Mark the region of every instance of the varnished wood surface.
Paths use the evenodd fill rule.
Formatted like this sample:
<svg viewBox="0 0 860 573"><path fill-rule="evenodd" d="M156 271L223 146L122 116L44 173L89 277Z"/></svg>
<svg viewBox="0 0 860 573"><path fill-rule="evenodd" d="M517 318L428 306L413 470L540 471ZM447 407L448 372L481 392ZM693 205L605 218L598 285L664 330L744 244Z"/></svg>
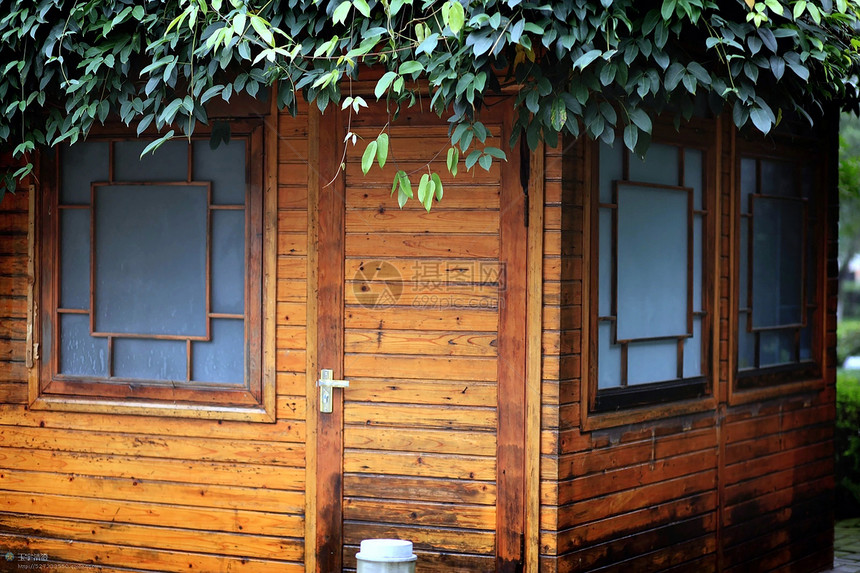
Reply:
<svg viewBox="0 0 860 573"><path fill-rule="evenodd" d="M0 207L0 543L14 552L45 552L58 561L99 563L105 571L303 571L302 561L315 565L317 485L305 472L316 430L313 408L307 401L318 364L306 341L314 340L311 300L319 294L308 283L313 244L308 235L308 114L280 118L277 167L274 339L277 420L272 424L75 412L28 411L26 354L27 192L6 198ZM731 161L724 160L718 210L719 239L714 248L717 337L714 342L715 401L705 412L666 411L658 421L619 418L604 428L583 429L585 315L589 298L581 189L587 177L581 147L566 141L545 153L540 330L540 391L538 556L539 571L728 571L813 570L827 563L832 536L828 511L832 487L834 369L814 388L790 386L791 395L770 394L727 406L734 343L726 331L730 303ZM498 272L502 167L446 182L446 197L428 216L414 200L400 212L389 195L391 174L374 167L365 179L357 166L361 150L348 153L344 194L343 355L351 386L345 393L343 448L343 566L353 570L358 542L371 536L413 539L421 571L494 571L496 567L498 504L505 491L499 480L499 358L497 284L451 280L420 285L415 268ZM379 259L389 261L403 278L399 303L380 311L363 307L355 291L357 271ZM835 331L835 281L821 279L828 296L824 329L831 342ZM397 165L416 166L424 150L407 142ZM425 128L421 133L434 145L446 137ZM831 226L827 254L835 258L835 227ZM415 139L407 129L391 132L400 142ZM375 134L370 117L359 128ZM465 297L477 306L449 304Z"/></svg>
<svg viewBox="0 0 860 573"><path fill-rule="evenodd" d="M271 286L272 324L268 339L277 364L272 398L276 398L277 420L272 424L209 420L172 419L159 416L113 415L108 409L100 413L26 411L28 372L24 365L26 332L27 192L1 204L0 246L0 482L0 543L15 553L47 553L52 560L73 563L100 563L106 571L216 571L240 566L247 571L303 571L304 549L305 476L304 365L305 343L303 336L288 329L305 328L275 310L275 299L285 304L305 300L306 251L286 248L297 241L283 239L293 233L305 236L306 190L289 182L296 172L306 171L301 163L278 162L274 152L268 170L290 175L277 182L273 177L256 183L277 187L264 213L266 235L280 241L277 260L262 261L265 283ZM291 141L284 135L265 140L269 150ZM285 132L298 123L306 123L307 116L282 121Z"/></svg>

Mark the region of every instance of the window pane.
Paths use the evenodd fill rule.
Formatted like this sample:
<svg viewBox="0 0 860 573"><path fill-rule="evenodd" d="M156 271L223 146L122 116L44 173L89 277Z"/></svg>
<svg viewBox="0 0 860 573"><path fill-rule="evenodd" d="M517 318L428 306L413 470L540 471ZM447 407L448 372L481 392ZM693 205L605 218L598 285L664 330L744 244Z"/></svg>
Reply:
<svg viewBox="0 0 860 573"><path fill-rule="evenodd" d="M197 186L107 186L98 188L96 210L96 276L95 295L96 329L101 332L198 336L206 334L206 251L207 217L206 188Z"/></svg>
<svg viewBox="0 0 860 573"><path fill-rule="evenodd" d="M60 314L59 319L60 338L59 359L59 374L83 376L104 377L108 376L107 367L108 362L107 339L90 336L89 315L73 314Z"/></svg>
<svg viewBox="0 0 860 573"><path fill-rule="evenodd" d="M109 177L109 144L105 142L79 142L72 146L65 146L61 148L61 177L59 197L59 204L76 205L82 205L89 204L91 200L91 181L107 181Z"/></svg>
<svg viewBox="0 0 860 573"><path fill-rule="evenodd" d="M749 195L757 193L756 167L757 163L755 159L746 158L741 160L741 174L740 190L741 194L740 201L740 213L749 213Z"/></svg>
<svg viewBox="0 0 860 573"><path fill-rule="evenodd" d="M185 341L140 339L126 339L118 338L113 341L114 375L119 378L166 381L185 381L187 376L187 350Z"/></svg>
<svg viewBox="0 0 860 573"><path fill-rule="evenodd" d="M702 341L702 319L698 317L693 320L693 336L684 340L684 364L683 371L684 377L693 377L700 376L703 372L701 359Z"/></svg>
<svg viewBox="0 0 860 573"><path fill-rule="evenodd" d="M612 209L599 209L599 216L599 291L598 304L599 308L598 312L600 316L611 316L611 299L612 295L611 288L613 271L613 267L611 254L612 242Z"/></svg>
<svg viewBox="0 0 860 573"><path fill-rule="evenodd" d="M765 160L761 160L761 194L774 195L789 197L798 197L799 187L795 181L793 164L781 162Z"/></svg>
<svg viewBox="0 0 860 573"><path fill-rule="evenodd" d="M600 322L598 328L598 336L599 340L598 353L598 389L618 387L620 385L621 375L620 369L621 365L621 356L620 347L616 346L611 343L611 333L612 325L607 322Z"/></svg>
<svg viewBox="0 0 860 573"><path fill-rule="evenodd" d="M666 381L677 379L677 340L672 340L665 341L630 343L628 350L628 385Z"/></svg>
<svg viewBox="0 0 860 573"><path fill-rule="evenodd" d="M754 199L753 230L753 297L752 306L754 327L761 328L797 324L802 321L802 308L803 260L804 246L802 242L804 222L803 206L800 202L759 197Z"/></svg>
<svg viewBox="0 0 860 573"><path fill-rule="evenodd" d="M749 277L749 269L748 260L749 246L748 231L750 218L740 218L740 235L739 258L739 308L744 309L748 308L749 303L748 301L749 287L748 283Z"/></svg>
<svg viewBox="0 0 860 573"><path fill-rule="evenodd" d="M619 191L618 236L618 339L649 338L687 334L687 293L688 193L673 190L624 187Z"/></svg>
<svg viewBox="0 0 860 573"><path fill-rule="evenodd" d="M764 331L760 333L760 366L765 367L791 363L798 361L794 351L794 345L795 336L794 331Z"/></svg>
<svg viewBox="0 0 860 573"><path fill-rule="evenodd" d="M244 314L244 293L245 237L244 233L245 215L244 210L234 210L222 211L214 210L212 214L212 255L211 259L212 289L212 312L219 313Z"/></svg>
<svg viewBox="0 0 860 573"><path fill-rule="evenodd" d="M637 182L645 182L657 184L675 186L679 186L679 147L660 144L651 144L644 161L632 153L629 160L630 181Z"/></svg>
<svg viewBox="0 0 860 573"><path fill-rule="evenodd" d="M210 342L192 342L192 348L193 380L200 382L229 383L238 384L244 382L244 322L240 320L222 319L213 319L211 324L212 330L212 337Z"/></svg>
<svg viewBox="0 0 860 573"><path fill-rule="evenodd" d="M703 176L703 154L701 150L688 149L684 149L684 186L688 187L693 189L693 203L694 209L703 210L702 186Z"/></svg>
<svg viewBox="0 0 860 573"><path fill-rule="evenodd" d="M184 140L169 141L163 144L154 152L148 153L141 157L141 153L151 141L147 140L133 140L129 141L117 141L114 145L114 180L123 182L128 181L186 181L188 177L188 143Z"/></svg>
<svg viewBox="0 0 860 573"><path fill-rule="evenodd" d="M612 193L614 182L623 179L623 158L624 146L620 144L611 147L605 144L601 143L599 154L599 201L603 203L613 203L613 198Z"/></svg>
<svg viewBox="0 0 860 573"><path fill-rule="evenodd" d="M755 368L756 335L748 330L748 313L742 313L739 318L738 335L738 370Z"/></svg>
<svg viewBox="0 0 860 573"><path fill-rule="evenodd" d="M90 302L90 209L61 209L60 214L60 264L60 308L88 310Z"/></svg>
<svg viewBox="0 0 860 573"><path fill-rule="evenodd" d="M811 327L807 326L801 330L800 343L800 354L799 359L803 361L807 361L812 359L812 342Z"/></svg>
<svg viewBox="0 0 860 573"><path fill-rule="evenodd" d="M703 247L702 240L702 215L695 215L693 219L693 273L692 308L695 313L703 310L702 279L702 251Z"/></svg>
<svg viewBox="0 0 860 573"><path fill-rule="evenodd" d="M220 205L229 204L240 205L245 203L246 180L245 141L235 139L226 144L222 144L212 151L208 140L197 140L193 142L193 179L197 181L212 181L212 203Z"/></svg>

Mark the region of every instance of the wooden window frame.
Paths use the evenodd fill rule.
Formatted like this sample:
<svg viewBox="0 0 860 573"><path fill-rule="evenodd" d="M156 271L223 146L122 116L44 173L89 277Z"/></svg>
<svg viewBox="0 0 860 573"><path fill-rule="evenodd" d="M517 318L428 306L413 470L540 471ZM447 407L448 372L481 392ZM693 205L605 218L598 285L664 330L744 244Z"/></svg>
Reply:
<svg viewBox="0 0 860 573"><path fill-rule="evenodd" d="M717 270L716 258L716 231L719 215L718 208L717 175L719 168L718 121L695 118L679 131L669 122L659 120L654 123L653 143L697 149L702 152L703 163L702 214L702 352L702 376L617 388L598 390L599 258L599 143L593 142L586 143L585 154L583 239L586 245L583 267L583 329L585 342L583 346L581 418L585 431L710 410L715 407L714 388L714 353L718 304L715 299ZM628 154L625 149L625 173ZM688 305L693 302L688 295Z"/></svg>
<svg viewBox="0 0 860 573"><path fill-rule="evenodd" d="M731 315L729 321L731 360L729 392L729 403L736 404L765 399L789 393L820 390L824 384L824 335L826 312L826 277L824 272L827 252L827 167L819 139L786 135L774 135L766 141L748 141L736 136L733 147L731 188L732 242L732 265L731 269L732 291ZM743 328L740 317L740 238L741 220L745 217L754 217L753 213L747 216L741 214L741 162L745 159L764 160L796 163L798 171L803 163L813 168L814 188L810 200L815 203L805 207L809 211L814 210L816 215L812 225L803 229L805 245L811 243L815 249L813 263L804 259L802 285L804 305L801 322L796 327L811 326L811 359L796 363L743 370L738 370L739 329ZM810 272L814 274L815 293L813 303L809 303L806 291ZM752 266L752 239L749 240L748 265ZM752 276L748 280L748 303L752 296ZM756 184L757 192L760 188L760 179ZM757 168L757 180L761 170Z"/></svg>
<svg viewBox="0 0 860 573"><path fill-rule="evenodd" d="M276 211L276 194L264 186L271 186L272 153L265 155L264 144L273 137L262 120L230 120L232 138L245 140L246 191L245 196L245 288L244 329L245 380L241 385L191 382L182 383L96 378L58 374L59 337L54 335L59 318L59 278L60 208L58 204L60 183L59 152L45 153L40 162L42 184L35 205L36 300L40 301L30 319L34 334L34 341L41 354L30 374L30 408L38 410L101 412L267 422L275 422L274 314L266 309L275 302L274 280L277 240L271 218ZM101 185L207 185L191 180L193 147L189 146L187 181L149 182L114 181L113 147L110 143L109 182L91 182L92 190ZM206 313L208 334L210 320L222 316L210 311L211 289L210 241L212 212L222 207L212 205L210 185L207 197ZM91 135L88 140L113 142L136 139L134 132L123 126L108 126ZM91 262L89 323L93 331L93 266ZM193 138L208 140L211 132L208 128L195 130ZM176 339L174 335L147 335L147 339ZM107 337L110 352L111 334L97 333ZM189 341L199 337L181 336Z"/></svg>

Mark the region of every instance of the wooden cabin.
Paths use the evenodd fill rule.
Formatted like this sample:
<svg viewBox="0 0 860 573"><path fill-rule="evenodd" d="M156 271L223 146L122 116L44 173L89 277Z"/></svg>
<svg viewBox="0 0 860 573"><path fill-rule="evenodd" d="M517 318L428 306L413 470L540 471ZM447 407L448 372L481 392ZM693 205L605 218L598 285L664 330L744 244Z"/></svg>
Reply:
<svg viewBox="0 0 860 573"><path fill-rule="evenodd" d="M432 114L408 111L390 127L391 154L385 167L361 173L362 145L342 147L348 118L305 108L295 117L275 111L231 111L231 143L212 150L204 130L139 159L143 145L128 129L105 128L81 143L39 156L38 176L0 204L0 568L16 572L23 563L92 564L107 572L352 571L361 539L391 537L413 541L419 572L820 571L832 564L836 271L835 126L756 139L737 134L729 119L697 118L679 129L658 124L646 159L598 142L564 141L555 148L507 149L508 161L451 177L444 166L448 126ZM396 169L420 174L428 165L443 178L445 195L428 213L414 200L399 209L389 190ZM352 117L348 129L369 140L390 120L381 106ZM497 143L509 141L511 105L496 105L482 118ZM333 388L321 408L322 369L350 386Z"/></svg>

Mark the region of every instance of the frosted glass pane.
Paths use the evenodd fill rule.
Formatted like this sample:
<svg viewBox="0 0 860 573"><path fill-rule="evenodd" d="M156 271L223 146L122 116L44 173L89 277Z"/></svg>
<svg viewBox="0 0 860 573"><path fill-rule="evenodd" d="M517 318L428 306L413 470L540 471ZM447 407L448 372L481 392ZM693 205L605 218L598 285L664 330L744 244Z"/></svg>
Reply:
<svg viewBox="0 0 860 573"><path fill-rule="evenodd" d="M219 319L212 319L211 323L212 333L212 339L208 342L192 342L192 376L195 381L202 382L227 383L240 384L244 382L244 324L243 320Z"/></svg>
<svg viewBox="0 0 860 573"><path fill-rule="evenodd" d="M800 354L799 358L801 361L812 360L812 350L811 346L812 342L811 332L811 328L808 326L801 330L800 343Z"/></svg>
<svg viewBox="0 0 860 573"><path fill-rule="evenodd" d="M64 209L59 211L60 217L60 260L61 264L60 273L60 308L89 310L90 260L90 211L86 209Z"/></svg>
<svg viewBox="0 0 860 573"><path fill-rule="evenodd" d="M599 153L599 201L603 203L609 203L613 202L612 191L614 181L623 179L623 154L624 146L619 144L612 147L601 142Z"/></svg>
<svg viewBox="0 0 860 573"><path fill-rule="evenodd" d="M185 181L188 177L188 143L185 139L166 142L153 153L148 153L141 158L140 154L151 141L147 140L119 141L114 143L114 181Z"/></svg>
<svg viewBox="0 0 860 573"><path fill-rule="evenodd" d="M685 339L684 346L684 362L683 373L685 378L696 377L702 374L701 350L702 348L702 319L697 317L693 321L693 337Z"/></svg>
<svg viewBox="0 0 860 573"><path fill-rule="evenodd" d="M762 198L758 198L754 200L753 284L753 323L755 327L768 327L801 323L802 297L802 260L805 247L802 243L802 232L804 220L801 202Z"/></svg>
<svg viewBox="0 0 860 573"><path fill-rule="evenodd" d="M611 253L612 239L612 213L610 209L599 209L599 226L599 289L598 312L599 316L609 316L611 313L611 285L613 270Z"/></svg>
<svg viewBox="0 0 860 573"><path fill-rule="evenodd" d="M794 170L794 164L790 163L765 160L761 160L761 194L793 197L798 197L799 187L795 181Z"/></svg>
<svg viewBox="0 0 860 573"><path fill-rule="evenodd" d="M634 154L631 154L629 162L630 180L633 181L675 186L679 186L679 148L672 146L660 144L651 144L644 161Z"/></svg>
<svg viewBox="0 0 860 573"><path fill-rule="evenodd" d="M107 340L90 336L89 321L89 315L71 314L61 314L59 318L60 340L59 348L60 352L58 368L60 374L82 376L107 377L108 373L107 368L108 359Z"/></svg>
<svg viewBox="0 0 860 573"><path fill-rule="evenodd" d="M167 381L185 381L187 376L186 341L137 339L114 339L113 346L114 359L113 364L114 376L121 378Z"/></svg>
<svg viewBox="0 0 860 573"><path fill-rule="evenodd" d="M628 348L628 385L632 385L665 381L677 379L677 340L631 343Z"/></svg>
<svg viewBox="0 0 860 573"><path fill-rule="evenodd" d="M221 144L213 151L208 140L197 140L193 142L193 179L200 181L212 181L212 204L244 204L246 187L245 140L231 140L228 144Z"/></svg>
<svg viewBox="0 0 860 573"><path fill-rule="evenodd" d="M98 188L96 211L96 282L95 298L96 330L102 332L196 336L206 334L206 241L207 219L206 188L197 186L108 186Z"/></svg>
<svg viewBox="0 0 860 573"><path fill-rule="evenodd" d="M741 159L741 177L740 190L741 194L740 207L740 213L749 213L749 195L757 193L756 160L748 158Z"/></svg>
<svg viewBox="0 0 860 573"><path fill-rule="evenodd" d="M693 203L694 209L703 209L702 184L703 155L702 151L693 149L684 149L684 186L693 189Z"/></svg>
<svg viewBox="0 0 860 573"><path fill-rule="evenodd" d="M755 368L755 360L756 338L754 333L748 332L748 313L742 313L739 318L738 337L738 367L740 370L747 369Z"/></svg>
<svg viewBox="0 0 860 573"><path fill-rule="evenodd" d="M612 325L607 322L600 322L598 328L598 389L618 387L620 385L621 375L620 371L621 363L621 354L620 347L611 344L611 331Z"/></svg>
<svg viewBox="0 0 860 573"><path fill-rule="evenodd" d="M748 236L749 218L740 218L740 235L739 258L739 307L742 309L748 308L748 284L749 276L748 255L749 249Z"/></svg>
<svg viewBox="0 0 860 573"><path fill-rule="evenodd" d="M211 312L237 314L244 314L244 289L245 237L244 233L245 215L244 210L216 211L212 211L212 255L211 259L212 287Z"/></svg>
<svg viewBox="0 0 860 573"><path fill-rule="evenodd" d="M694 215L693 224L693 294L692 307L694 312L701 311L703 307L702 302L702 215Z"/></svg>
<svg viewBox="0 0 860 573"><path fill-rule="evenodd" d="M687 223L688 193L661 189L646 189L624 186L619 191L618 238L618 339L651 338L665 336L677 336L687 333Z"/></svg>
<svg viewBox="0 0 860 573"><path fill-rule="evenodd" d="M760 333L760 366L763 367L773 366L796 362L796 357L794 351L794 331L765 331Z"/></svg>
<svg viewBox="0 0 860 573"><path fill-rule="evenodd" d="M109 177L109 144L105 142L89 142L83 141L71 146L63 146L60 151L61 161L61 176L59 196L59 204L89 204L91 199L91 182L98 181L107 181Z"/></svg>

